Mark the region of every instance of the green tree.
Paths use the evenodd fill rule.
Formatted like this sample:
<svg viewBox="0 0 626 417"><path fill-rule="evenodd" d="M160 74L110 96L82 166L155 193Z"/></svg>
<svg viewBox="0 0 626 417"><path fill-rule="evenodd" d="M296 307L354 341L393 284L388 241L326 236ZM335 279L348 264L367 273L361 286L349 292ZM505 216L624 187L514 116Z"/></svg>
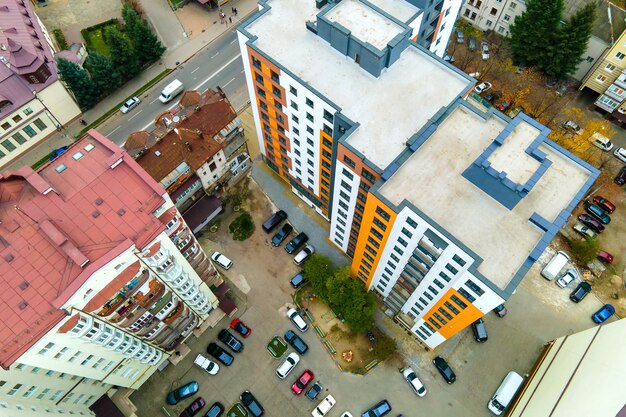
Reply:
<svg viewBox="0 0 626 417"><path fill-rule="evenodd" d="M100 95L100 93L96 85L91 79L85 70L81 68L76 64L70 61L58 57L57 62L58 70L61 80L65 82L74 95L78 104L82 110L87 110L93 107L98 102Z"/></svg>
<svg viewBox="0 0 626 417"><path fill-rule="evenodd" d="M104 33L104 38L106 43L109 48L113 65L122 77L124 79L129 79L139 73L140 69L139 61L129 39L116 28L112 27L107 27Z"/></svg>
<svg viewBox="0 0 626 417"><path fill-rule="evenodd" d="M596 258L599 251L599 244L596 239L584 238L586 239L575 239L570 242L572 253L577 262L583 265L588 264Z"/></svg>
<svg viewBox="0 0 626 417"><path fill-rule="evenodd" d="M106 96L118 88L121 84L121 77L114 67L110 60L104 56L96 52L92 51L85 60L84 66L88 71L93 81L102 95Z"/></svg>
<svg viewBox="0 0 626 417"><path fill-rule="evenodd" d="M125 22L125 30L132 43L134 48L142 63L151 62L156 60L161 57L165 49L159 40L152 32L146 23L128 2L123 8L122 15Z"/></svg>
<svg viewBox="0 0 626 417"><path fill-rule="evenodd" d="M514 24L510 28L510 42L512 51L516 62L526 61L527 63L532 65L541 63L549 53L549 49L554 46L554 39L559 27L564 6L563 0L528 0L526 3L526 11L520 15L516 17Z"/></svg>
<svg viewBox="0 0 626 417"><path fill-rule="evenodd" d="M327 287L327 282L332 274L332 263L328 257L315 253L305 262L303 269L304 277L311 285L314 292L322 301L327 302L327 296L328 292Z"/></svg>
<svg viewBox="0 0 626 417"><path fill-rule="evenodd" d="M342 268L337 269L333 275L327 281L327 298L330 303L334 305L336 310L343 315L346 323L354 332L363 332L371 328L373 324L375 311L375 305L373 296L364 289L360 282L351 278L350 273L350 268L347 266Z"/></svg>
<svg viewBox="0 0 626 417"><path fill-rule="evenodd" d="M583 59L583 55L586 49L588 41L591 35L596 12L596 4L593 2L586 5L575 13L568 22L560 26L552 52L550 59L546 60L543 66L544 71L549 74L561 78L574 72L579 64Z"/></svg>

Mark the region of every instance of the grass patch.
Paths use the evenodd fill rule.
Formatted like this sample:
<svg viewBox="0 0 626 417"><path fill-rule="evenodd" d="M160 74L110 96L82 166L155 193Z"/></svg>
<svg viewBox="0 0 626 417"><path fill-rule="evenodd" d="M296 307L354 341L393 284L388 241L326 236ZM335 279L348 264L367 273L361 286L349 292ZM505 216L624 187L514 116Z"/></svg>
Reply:
<svg viewBox="0 0 626 417"><path fill-rule="evenodd" d="M226 417L247 417L248 413L245 409L240 403L237 403L231 407L226 414Z"/></svg>
<svg viewBox="0 0 626 417"><path fill-rule="evenodd" d="M276 359L280 358L287 350L287 345L280 336L275 336L267 344L266 348L271 355Z"/></svg>
<svg viewBox="0 0 626 417"><path fill-rule="evenodd" d="M118 19L111 19L101 23L81 30L81 34L84 39L88 49L92 50L110 58L110 52L104 40L104 32L107 27L115 27L121 30Z"/></svg>
<svg viewBox="0 0 626 417"><path fill-rule="evenodd" d="M52 156L53 155L55 151L52 151L41 159L36 162L31 166L33 170L37 170L38 168L42 166L50 160L50 156Z"/></svg>
<svg viewBox="0 0 626 417"><path fill-rule="evenodd" d="M113 114L118 111L120 106L127 100L125 99L119 103L99 118L81 130L79 134L74 137L79 137L84 135L88 131L93 128L96 127L105 120L107 119ZM148 89L150 88L167 76L173 69L166 69L159 74L140 88L127 97L139 96Z"/></svg>
<svg viewBox="0 0 626 417"><path fill-rule="evenodd" d="M233 235L233 239L240 241L245 240L251 236L255 229L254 223L251 215L247 212L243 212L236 218L231 222L229 226L229 230Z"/></svg>
<svg viewBox="0 0 626 417"><path fill-rule="evenodd" d="M68 45L65 37L61 29L54 29L53 31L53 35L56 41L59 48L59 50L66 50L68 49Z"/></svg>

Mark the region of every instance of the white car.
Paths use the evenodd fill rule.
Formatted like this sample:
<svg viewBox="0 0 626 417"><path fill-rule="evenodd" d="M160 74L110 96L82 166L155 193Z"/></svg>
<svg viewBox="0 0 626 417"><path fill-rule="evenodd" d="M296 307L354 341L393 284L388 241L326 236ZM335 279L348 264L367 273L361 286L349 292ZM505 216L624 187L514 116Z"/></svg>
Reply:
<svg viewBox="0 0 626 417"><path fill-rule="evenodd" d="M619 148L614 151L614 156L623 162L626 162L626 148Z"/></svg>
<svg viewBox="0 0 626 417"><path fill-rule="evenodd" d="M332 395L327 395L321 402L312 412L312 417L324 417L332 408L336 403L336 401Z"/></svg>
<svg viewBox="0 0 626 417"><path fill-rule="evenodd" d="M578 274L576 270L572 268L569 268L556 282L556 283L559 287L564 288L568 286L572 281L578 277Z"/></svg>
<svg viewBox="0 0 626 417"><path fill-rule="evenodd" d="M487 82L483 82L475 87L474 90L476 93L481 94L485 92L490 89L491 89L492 85L491 83Z"/></svg>
<svg viewBox="0 0 626 417"><path fill-rule="evenodd" d="M287 316L293 323L301 332L305 332L308 330L308 326L304 319L302 318L296 309L292 308L290 308L287 312Z"/></svg>
<svg viewBox="0 0 626 417"><path fill-rule="evenodd" d="M137 106L141 101L138 97L133 97L129 99L120 107L120 111L124 114L128 113L131 110Z"/></svg>
<svg viewBox="0 0 626 417"><path fill-rule="evenodd" d="M233 263L231 260L219 252L218 253L217 251L212 254L211 259L219 265L225 269L229 269L232 267Z"/></svg>
<svg viewBox="0 0 626 417"><path fill-rule="evenodd" d="M216 375L219 371L219 365L200 354L199 354L194 361L195 365L204 370L210 375Z"/></svg>
<svg viewBox="0 0 626 417"><path fill-rule="evenodd" d="M347 412L342 413L340 417L353 417L353 415L349 412L345 411Z"/></svg>
<svg viewBox="0 0 626 417"><path fill-rule="evenodd" d="M281 379L283 379L288 376L288 375L295 367L299 363L300 359L299 355L295 352L291 352L279 366L276 371L276 375Z"/></svg>
<svg viewBox="0 0 626 417"><path fill-rule="evenodd" d="M294 262L297 266L298 265L302 264L308 257L312 255L315 251L314 247L311 245L306 245L305 248L300 251L294 258Z"/></svg>
<svg viewBox="0 0 626 417"><path fill-rule="evenodd" d="M423 397L427 393L426 389L415 373L412 368L408 367L401 371L405 379L413 390L418 396Z"/></svg>

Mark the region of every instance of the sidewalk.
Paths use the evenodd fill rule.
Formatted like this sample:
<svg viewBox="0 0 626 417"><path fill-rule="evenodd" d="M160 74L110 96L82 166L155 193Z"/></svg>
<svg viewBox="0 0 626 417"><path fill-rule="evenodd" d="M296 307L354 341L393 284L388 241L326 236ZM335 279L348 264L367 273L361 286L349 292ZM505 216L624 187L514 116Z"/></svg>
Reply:
<svg viewBox="0 0 626 417"><path fill-rule="evenodd" d="M206 10L204 16L197 16L201 19L206 19L208 27L200 34L173 49L167 49L161 59L145 70L140 74L100 102L93 108L83 114L82 118L88 122L98 119L102 115L125 100L134 92L168 68L176 69L190 59L198 52L226 32L233 28L235 24L220 24L217 10ZM24 165L32 165L56 149L68 145L74 141L74 136L79 133L85 127L76 121L67 125L63 131L52 135L40 144L21 157L4 167L0 167L2 171L9 169L16 169ZM237 24L259 9L257 0L235 0L228 6L238 8ZM171 19L176 19L176 15L171 11ZM146 10L146 18L151 18ZM176 26L180 28L180 24L176 21ZM217 20L218 24L211 24Z"/></svg>

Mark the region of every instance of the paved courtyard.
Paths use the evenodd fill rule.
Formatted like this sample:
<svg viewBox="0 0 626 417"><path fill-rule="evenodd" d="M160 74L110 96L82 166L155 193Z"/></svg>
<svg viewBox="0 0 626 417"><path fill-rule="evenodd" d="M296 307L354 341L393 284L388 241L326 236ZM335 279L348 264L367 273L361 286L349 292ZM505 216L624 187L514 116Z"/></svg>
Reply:
<svg viewBox="0 0 626 417"><path fill-rule="evenodd" d="M406 416L489 416L486 403L506 373L513 369L522 375L529 371L544 343L554 338L594 326L588 316L601 304L592 295L577 305L566 300L570 290L562 290L539 276L537 267L531 271L507 306L510 314L501 319L490 313L485 319L490 339L484 344L475 343L469 330L463 332L434 352L426 352L380 313L378 323L398 341L402 357L384 363L364 377L340 372L311 329L302 336L310 348L294 371L283 381L273 374L280 361L271 358L264 345L273 336L294 328L285 316L286 307L292 302L292 290L287 281L298 269L283 249L270 247L269 236L260 229L260 223L274 208L253 182L249 203L257 228L251 238L243 242L235 242L225 232L232 216L228 209L221 219L220 229L216 234L206 233L199 239L206 251L220 250L234 261L234 266L224 274L232 284L239 311L235 314L254 330L249 339L243 340L246 347L242 353L236 355L232 367L222 367L218 376L206 375L192 364L197 353L204 352L208 343L215 340L218 330L228 326L230 318L224 318L216 328L207 330L200 338L187 341L193 351L177 365L158 372L131 398L138 408L138 416L144 417L161 415L166 393L175 386L193 380L200 382L200 394L210 404L218 400L228 407L238 401L239 394L246 389L251 390L263 405L269 416L292 417L308 415L317 403L291 393L290 386L304 369L310 368L325 388L324 394L332 393L338 403L329 415L335 417L346 409L356 416L384 397L392 404L394 416L401 413ZM429 391L425 398L415 396L397 371L403 361L413 366ZM457 374L457 382L448 386L436 372L430 361L436 354L445 357ZM181 406L167 408L171 415L176 415L192 400L185 400ZM316 247L324 242L325 238L314 236L310 241ZM299 215L287 208L290 219ZM304 232L312 232L304 226Z"/></svg>

